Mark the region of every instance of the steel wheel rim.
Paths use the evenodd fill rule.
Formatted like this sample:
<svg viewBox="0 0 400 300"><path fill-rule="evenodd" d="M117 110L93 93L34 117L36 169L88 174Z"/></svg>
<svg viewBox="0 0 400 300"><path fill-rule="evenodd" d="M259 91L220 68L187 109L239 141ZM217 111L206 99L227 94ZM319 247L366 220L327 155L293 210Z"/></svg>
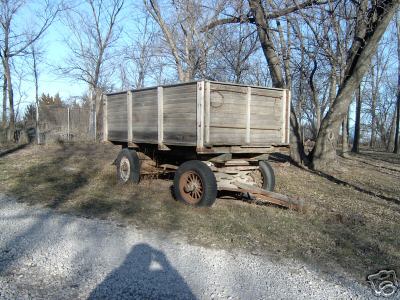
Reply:
<svg viewBox="0 0 400 300"><path fill-rule="evenodd" d="M193 171L188 171L183 173L179 180L179 189L181 194L185 201L191 204L196 204L200 202L204 194L204 186L203 181L199 174Z"/></svg>
<svg viewBox="0 0 400 300"><path fill-rule="evenodd" d="M130 174L130 163L128 158L124 157L123 157L120 162L120 178L125 182L127 182L129 180Z"/></svg>

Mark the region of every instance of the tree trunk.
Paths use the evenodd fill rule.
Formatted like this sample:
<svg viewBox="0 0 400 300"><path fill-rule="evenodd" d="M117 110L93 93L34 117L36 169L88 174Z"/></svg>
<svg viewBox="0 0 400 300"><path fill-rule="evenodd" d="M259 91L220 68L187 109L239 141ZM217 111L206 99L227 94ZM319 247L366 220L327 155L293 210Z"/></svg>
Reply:
<svg viewBox="0 0 400 300"><path fill-rule="evenodd" d="M361 112L361 87L360 85L356 94L356 111L355 122L354 137L352 149L351 151L355 153L359 153L360 133Z"/></svg>
<svg viewBox="0 0 400 300"><path fill-rule="evenodd" d="M349 125L348 118L348 112L347 112L345 117L342 123L342 156L344 156L345 157L348 152L348 129Z"/></svg>
<svg viewBox="0 0 400 300"><path fill-rule="evenodd" d="M2 127L4 130L7 126L7 79L5 75L4 75L3 82L3 99L2 116ZM3 73L5 74L5 72Z"/></svg>
<svg viewBox="0 0 400 300"><path fill-rule="evenodd" d="M272 79L273 87L278 88L290 88L284 80L281 67L281 63L274 45L272 34L268 21L265 16L265 15L261 0L249 0L250 9L256 24L258 37L265 57L267 61L270 74ZM291 114L290 118L291 128L290 147L291 145L291 157L295 162L300 164L303 163L306 157L303 144L302 145L300 130L296 114L292 105L291 107Z"/></svg>
<svg viewBox="0 0 400 300"><path fill-rule="evenodd" d="M395 134L394 149L393 153L399 154L400 153L399 140L399 133L400 109L400 74L399 76L399 82L398 87L397 102L396 117Z"/></svg>
<svg viewBox="0 0 400 300"><path fill-rule="evenodd" d="M396 124L397 111L395 110L393 114L392 121L390 127L389 133L387 146L386 150L389 152L391 152L393 148L394 150L395 138L395 134L396 128L395 130Z"/></svg>
<svg viewBox="0 0 400 300"><path fill-rule="evenodd" d="M9 108L10 112L9 117L9 131L8 140L10 140L14 137L15 125L15 119L13 89L12 84L11 71L10 69L9 58L7 57L4 58L5 70L5 74L7 81L8 92Z"/></svg>
<svg viewBox="0 0 400 300"><path fill-rule="evenodd" d="M40 144L40 140L39 121L39 84L38 79L39 76L37 66L37 59L36 54L35 47L32 47L33 68L35 87L35 91L36 111L36 116L35 121L36 133L35 131L36 136L37 144Z"/></svg>
<svg viewBox="0 0 400 300"><path fill-rule="evenodd" d="M400 19L398 15L396 15L397 38L397 44L398 64L398 76L397 97L396 117L395 134L394 150L393 152L398 154L400 153L399 140L399 136L400 106Z"/></svg>
<svg viewBox="0 0 400 300"><path fill-rule="evenodd" d="M372 85L371 104L371 127L370 144L370 148L374 148L376 144L376 122L377 124L376 116L376 112L377 92L377 87L375 83L375 74L374 67L371 68Z"/></svg>
<svg viewBox="0 0 400 300"><path fill-rule="evenodd" d="M366 26L364 34L355 34L350 57L348 61L344 79L337 96L327 115L323 120L321 126L312 155L312 167L321 170L327 169L330 164L336 161L336 146L333 142L338 131L340 125L346 114L354 92L360 84L363 77L370 66L372 57L376 50L379 42L395 12L399 5L398 1L379 1L379 6L374 13L374 17L366 23L360 22L361 26ZM356 31L358 33L361 31L358 27ZM360 44L360 39L364 42Z"/></svg>

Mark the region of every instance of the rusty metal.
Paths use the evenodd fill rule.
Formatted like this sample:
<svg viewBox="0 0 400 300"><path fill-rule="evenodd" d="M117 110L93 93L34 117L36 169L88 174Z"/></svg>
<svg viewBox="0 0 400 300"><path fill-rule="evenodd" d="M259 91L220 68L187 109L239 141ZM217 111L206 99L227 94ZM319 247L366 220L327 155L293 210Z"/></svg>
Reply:
<svg viewBox="0 0 400 300"><path fill-rule="evenodd" d="M236 185L238 189L229 189L232 191L244 193L248 193L253 196L256 204L272 204L294 210L298 211L302 211L304 207L304 202L300 199L294 199L284 195L278 193L272 192L246 184L239 182L235 182L234 185Z"/></svg>
<svg viewBox="0 0 400 300"><path fill-rule="evenodd" d="M179 180L179 190L182 196L187 203L194 205L198 204L201 200L203 196L204 192L204 185L200 175L193 171L188 171L183 173Z"/></svg>

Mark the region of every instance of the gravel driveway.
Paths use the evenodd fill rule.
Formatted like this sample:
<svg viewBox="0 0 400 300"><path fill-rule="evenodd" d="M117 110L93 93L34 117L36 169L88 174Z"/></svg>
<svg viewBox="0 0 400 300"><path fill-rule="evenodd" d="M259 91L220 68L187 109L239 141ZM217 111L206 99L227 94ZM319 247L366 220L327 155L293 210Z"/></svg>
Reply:
<svg viewBox="0 0 400 300"><path fill-rule="evenodd" d="M138 298L155 299L165 298L180 299L356 299L373 298L370 289L349 280L331 275L323 274L317 270L300 262L271 259L265 256L254 255L238 251L230 252L193 246L176 236L138 230L134 227L126 227L110 221L94 220L56 213L51 210L19 204L0 195L0 299L134 299Z"/></svg>

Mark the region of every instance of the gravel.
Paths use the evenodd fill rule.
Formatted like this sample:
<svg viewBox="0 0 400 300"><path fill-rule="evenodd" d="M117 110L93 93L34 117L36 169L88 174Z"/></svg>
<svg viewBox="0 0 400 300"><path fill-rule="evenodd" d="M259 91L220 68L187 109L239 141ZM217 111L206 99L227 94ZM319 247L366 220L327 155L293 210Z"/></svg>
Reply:
<svg viewBox="0 0 400 300"><path fill-rule="evenodd" d="M375 298L368 287L338 275L323 273L316 268L294 260L277 259L262 255L256 255L239 251L229 251L205 248L188 244L180 237L169 234L146 231L109 221L88 219L59 213L44 208L17 203L13 200L0 195L0 299L152 299L351 299Z"/></svg>

